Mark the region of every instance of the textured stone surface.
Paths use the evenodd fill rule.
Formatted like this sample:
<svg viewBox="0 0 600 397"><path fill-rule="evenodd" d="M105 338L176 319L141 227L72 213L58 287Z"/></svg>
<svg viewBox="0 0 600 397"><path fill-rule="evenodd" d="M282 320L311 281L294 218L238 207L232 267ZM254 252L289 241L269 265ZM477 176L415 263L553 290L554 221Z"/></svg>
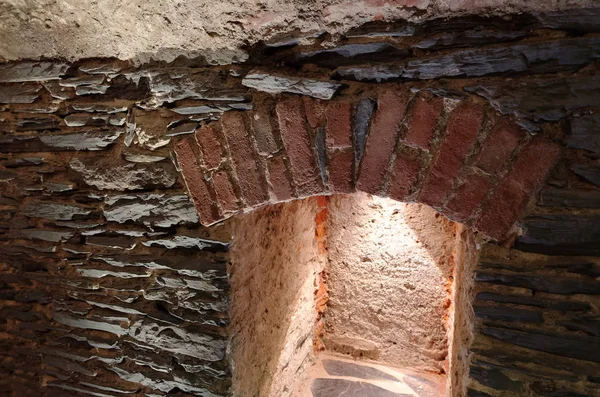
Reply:
<svg viewBox="0 0 600 397"><path fill-rule="evenodd" d="M363 365L328 359L322 361L325 371L331 376L350 377L373 380L380 380L399 381L395 377L375 368Z"/></svg>
<svg viewBox="0 0 600 397"><path fill-rule="evenodd" d="M315 98L327 100L332 98L333 96L342 85L332 82L299 78L291 76L282 76L274 75L258 72L252 72L243 79L242 84L246 86L257 90L275 94L286 92L310 96Z"/></svg>
<svg viewBox="0 0 600 397"><path fill-rule="evenodd" d="M312 384L311 389L313 397L356 397L360 396L369 397L407 397L411 394L406 394L396 393L369 383L352 381L343 379L315 379Z"/></svg>

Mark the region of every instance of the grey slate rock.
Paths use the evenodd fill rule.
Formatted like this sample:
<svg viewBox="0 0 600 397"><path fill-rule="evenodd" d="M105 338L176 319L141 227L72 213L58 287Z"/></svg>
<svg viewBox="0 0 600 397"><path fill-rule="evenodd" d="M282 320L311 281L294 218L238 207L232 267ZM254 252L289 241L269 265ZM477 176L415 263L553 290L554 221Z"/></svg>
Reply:
<svg viewBox="0 0 600 397"><path fill-rule="evenodd" d="M327 81L320 81L290 76L279 76L257 71L252 71L241 81L244 86L273 94L278 94L284 92L309 96L314 98L328 100L332 98L341 87L341 84Z"/></svg>
<svg viewBox="0 0 600 397"><path fill-rule="evenodd" d="M585 179L595 185L600 187L600 165L589 164L575 164L571 166L571 170L581 177Z"/></svg>
<svg viewBox="0 0 600 397"><path fill-rule="evenodd" d="M526 218L521 222L525 233L517 238L515 247L523 251L541 253L549 255L600 255L600 215L568 214L547 214L545 215L533 215Z"/></svg>
<svg viewBox="0 0 600 397"><path fill-rule="evenodd" d="M600 281L572 277L558 276L554 276L550 278L546 276L530 275L502 274L485 271L479 271L476 275L476 281L489 283L530 289L536 291L562 295L586 294L593 295L600 295Z"/></svg>
<svg viewBox="0 0 600 397"><path fill-rule="evenodd" d="M600 344L596 338L578 335L579 336L568 336L538 333L529 331L492 327L482 327L481 332L486 335L515 345L562 356L587 361L596 362L600 362Z"/></svg>
<svg viewBox="0 0 600 397"><path fill-rule="evenodd" d="M40 91L42 87L36 84L0 84L0 103L13 104L30 104L39 98L38 92Z"/></svg>
<svg viewBox="0 0 600 397"><path fill-rule="evenodd" d="M22 61L18 62L0 64L0 82L24 82L48 80L53 80L58 79L68 71L69 65L65 63L45 61Z"/></svg>
<svg viewBox="0 0 600 397"><path fill-rule="evenodd" d="M452 32L444 33L433 38L421 40L412 46L415 48L433 50L438 50L446 48L453 48L477 46L488 44L494 44L518 40L530 35L524 31L501 31L495 30L483 29L481 30L468 30L457 32Z"/></svg>
<svg viewBox="0 0 600 397"><path fill-rule="evenodd" d="M600 157L600 114L596 114L571 119L571 129L570 133L566 138L567 147L585 150L594 154L595 157Z"/></svg>
<svg viewBox="0 0 600 397"><path fill-rule="evenodd" d="M516 392L523 390L523 382L519 381L514 381L497 369L493 369L471 366L469 371L469 375L478 382L483 385L491 388L497 390Z"/></svg>
<svg viewBox="0 0 600 397"><path fill-rule="evenodd" d="M561 301L544 298L537 298L534 296L529 296L511 295L488 292L478 292L475 299L477 301L489 301L503 303L509 303L521 305L547 308L552 310L569 311L587 311L591 309L590 305L586 302L568 301Z"/></svg>
<svg viewBox="0 0 600 397"><path fill-rule="evenodd" d="M176 182L178 178L178 174L172 164L168 163L160 165L156 164L135 164L131 163L119 164L111 163L109 166L101 161L92 161L73 158L69 163L70 168L86 185L95 187L100 190L113 190L122 191L148 189L154 188L163 189L172 187Z"/></svg>
<svg viewBox="0 0 600 397"><path fill-rule="evenodd" d="M488 306L476 304L472 307L477 318L486 320L501 321L535 323L543 323L543 315L538 311L519 309L504 305Z"/></svg>
<svg viewBox="0 0 600 397"><path fill-rule="evenodd" d="M389 43L357 43L343 45L329 49L306 52L298 54L297 58L297 62L302 64L309 63L327 67L336 67L345 65L366 63L394 61L400 59L406 58L411 52L405 48L399 48Z"/></svg>
<svg viewBox="0 0 600 397"><path fill-rule="evenodd" d="M322 361L325 370L330 376L351 377L369 380L378 380L399 381L397 378L376 368L366 365L336 360L327 359Z"/></svg>
<svg viewBox="0 0 600 397"><path fill-rule="evenodd" d="M544 206L572 207L577 208L600 208L600 191L592 190L547 188L542 191L538 204Z"/></svg>
<svg viewBox="0 0 600 397"><path fill-rule="evenodd" d="M151 240L142 242L143 245L149 247L156 245L161 246L167 249L191 249L200 251L217 252L227 252L229 248L229 245L218 241L210 240L194 237L179 235L177 235L168 239L163 239Z"/></svg>
<svg viewBox="0 0 600 397"><path fill-rule="evenodd" d="M108 131L92 131L79 133L65 134L50 134L28 135L17 135L8 134L0 135L0 143L4 152L33 152L72 151L76 150L89 151L94 151L101 150L113 144L123 132L118 130L112 130Z"/></svg>
<svg viewBox="0 0 600 397"><path fill-rule="evenodd" d="M63 232L50 230L32 229L25 229L17 232L17 235L20 235L22 237L35 240L40 240L54 242L58 242L65 241L71 238L75 234L71 232Z"/></svg>
<svg viewBox="0 0 600 397"><path fill-rule="evenodd" d="M148 194L107 196L105 200L104 216L109 221L121 223L131 222L143 224L152 227L169 227L181 224L196 224L199 220L194 205L187 195L155 194L150 193Z"/></svg>
<svg viewBox="0 0 600 397"><path fill-rule="evenodd" d="M352 128L353 140L355 151L355 168L358 168L364 152L366 144L366 139L371 118L376 106L375 102L368 98L363 98L355 108L353 124ZM358 170L354 170L355 174Z"/></svg>
<svg viewBox="0 0 600 397"><path fill-rule="evenodd" d="M83 208L71 205L52 203L41 203L30 203L24 206L22 210L22 214L31 218L42 218L56 220L62 220L85 219L92 211Z"/></svg>

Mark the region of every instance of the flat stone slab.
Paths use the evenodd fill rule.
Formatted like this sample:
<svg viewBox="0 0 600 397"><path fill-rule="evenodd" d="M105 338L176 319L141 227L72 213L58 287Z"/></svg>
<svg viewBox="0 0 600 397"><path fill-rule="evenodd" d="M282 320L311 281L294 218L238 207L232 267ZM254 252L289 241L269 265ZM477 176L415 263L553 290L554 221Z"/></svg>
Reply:
<svg viewBox="0 0 600 397"><path fill-rule="evenodd" d="M348 362L328 359L323 361L323 366L327 373L332 376L338 376L351 377L370 380L380 380L399 381L397 378L376 368Z"/></svg>
<svg viewBox="0 0 600 397"><path fill-rule="evenodd" d="M311 390L313 397L414 397L412 394L395 393L369 383L361 382L356 382L343 379L333 379L319 378L314 380L311 386Z"/></svg>

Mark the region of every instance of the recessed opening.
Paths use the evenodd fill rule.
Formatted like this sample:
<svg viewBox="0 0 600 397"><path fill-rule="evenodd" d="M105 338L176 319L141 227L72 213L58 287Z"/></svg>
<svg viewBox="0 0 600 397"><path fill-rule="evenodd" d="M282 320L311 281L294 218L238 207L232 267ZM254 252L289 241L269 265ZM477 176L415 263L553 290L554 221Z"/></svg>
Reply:
<svg viewBox="0 0 600 397"><path fill-rule="evenodd" d="M233 240L230 275L232 290L231 322L232 338L230 355L233 369L233 388L235 396L304 396L325 397L339 390L357 388L376 396L391 396L397 393L416 396L424 392L437 396L449 395L461 388L466 369L466 358L461 348L469 337L467 299L476 248L473 235L461 225L448 220L426 205L405 203L361 193L300 200L263 208L233 219Z"/></svg>

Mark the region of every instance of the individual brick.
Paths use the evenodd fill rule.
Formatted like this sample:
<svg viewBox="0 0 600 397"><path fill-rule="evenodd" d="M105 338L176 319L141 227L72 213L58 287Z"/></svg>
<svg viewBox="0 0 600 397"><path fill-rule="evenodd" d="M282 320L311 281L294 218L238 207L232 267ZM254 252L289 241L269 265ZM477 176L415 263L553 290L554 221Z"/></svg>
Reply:
<svg viewBox="0 0 600 397"><path fill-rule="evenodd" d="M449 118L446 137L440 146L438 155L431 166L422 188L419 201L434 207L440 207L453 185L454 179L462 166L467 155L476 141L480 128L483 116L483 107L479 105L470 103L463 103L456 108Z"/></svg>
<svg viewBox="0 0 600 397"><path fill-rule="evenodd" d="M216 206L211 197L195 153L193 147L194 143L190 138L182 140L176 145L175 150L178 162L182 171L189 193L193 201L200 218L200 223L206 226L212 224L220 219Z"/></svg>
<svg viewBox="0 0 600 397"><path fill-rule="evenodd" d="M443 99L426 93L422 93L415 99L407 131L404 140L407 145L429 151L431 147L431 142L434 136L435 132L443 107Z"/></svg>
<svg viewBox="0 0 600 397"><path fill-rule="evenodd" d="M329 148L352 147L352 142L351 138L352 132L351 118L352 116L352 107L350 103L336 102L338 103L330 103L327 109L326 116L326 139L327 147Z"/></svg>
<svg viewBox="0 0 600 397"><path fill-rule="evenodd" d="M204 164L207 169L212 169L216 168L220 165L222 158L222 148L218 138L217 131L215 131L214 127L209 125L204 125L194 133L195 139L201 149L202 157L204 161Z"/></svg>
<svg viewBox="0 0 600 397"><path fill-rule="evenodd" d="M531 195L547 176L561 154L559 146L541 137L536 137L522 150L513 167L503 178L478 219L474 223L475 228L490 237L499 240L505 237L524 209Z"/></svg>
<svg viewBox="0 0 600 397"><path fill-rule="evenodd" d="M411 158L404 155L399 155L395 161L392 174L390 180L389 190L388 194L390 198L400 201L405 201L406 197L410 195L412 189L417 181L418 175L422 167L423 163L422 159L418 158Z"/></svg>
<svg viewBox="0 0 600 397"><path fill-rule="evenodd" d="M223 131L230 149L234 168L242 191L243 196L249 206L254 206L264 202L268 201L268 197L264 177L259 170L256 160L256 154L245 126L242 112L229 111L224 113L221 118L221 123Z"/></svg>
<svg viewBox="0 0 600 397"><path fill-rule="evenodd" d="M239 203L229 176L227 172L221 171L214 174L212 178L214 188L223 217L237 211L239 208Z"/></svg>
<svg viewBox="0 0 600 397"><path fill-rule="evenodd" d="M273 193L278 201L285 201L291 199L293 196L293 192L292 187L287 175L285 164L283 158L279 156L280 157L273 157L268 159L267 164L270 185Z"/></svg>
<svg viewBox="0 0 600 397"><path fill-rule="evenodd" d="M464 222L468 220L476 209L481 205L488 192L493 186L492 182L490 177L477 174L478 173L471 173L466 179L464 184L459 187L455 196L446 207L443 212L452 219L459 222Z"/></svg>
<svg viewBox="0 0 600 397"><path fill-rule="evenodd" d="M316 166L316 162L313 155L313 151L304 120L301 100L297 97L291 97L277 102L276 109L282 138L291 167L291 171L299 196L304 197L320 193L323 189L321 178Z"/></svg>
<svg viewBox="0 0 600 397"><path fill-rule="evenodd" d="M407 91L398 92L398 90L387 90L380 94L377 102L378 106L372 121L369 135L367 141L365 153L360 166L360 173L357 185L357 189L371 194L380 194L388 167L390 159L395 147L399 128L404 117L409 95Z"/></svg>
<svg viewBox="0 0 600 397"><path fill-rule="evenodd" d="M314 99L307 96L302 96L302 99L304 106L307 120L311 128L317 128L325 122L325 116L327 108L327 102L319 99Z"/></svg>
<svg viewBox="0 0 600 397"><path fill-rule="evenodd" d="M330 155L330 159L328 165L329 181L332 186L335 193L350 193L354 191L353 184L353 172L354 152L350 151L345 152L339 151Z"/></svg>
<svg viewBox="0 0 600 397"><path fill-rule="evenodd" d="M277 152L279 148L273 134L273 126L271 120L270 103L258 103L251 115L252 119L252 127L259 154L266 155Z"/></svg>
<svg viewBox="0 0 600 397"><path fill-rule="evenodd" d="M503 120L496 124L493 128L490 134L486 139L480 152L475 162L476 167L490 174L498 173L506 164L509 160L512 154L519 144L520 140L527 134L518 125L511 121Z"/></svg>

